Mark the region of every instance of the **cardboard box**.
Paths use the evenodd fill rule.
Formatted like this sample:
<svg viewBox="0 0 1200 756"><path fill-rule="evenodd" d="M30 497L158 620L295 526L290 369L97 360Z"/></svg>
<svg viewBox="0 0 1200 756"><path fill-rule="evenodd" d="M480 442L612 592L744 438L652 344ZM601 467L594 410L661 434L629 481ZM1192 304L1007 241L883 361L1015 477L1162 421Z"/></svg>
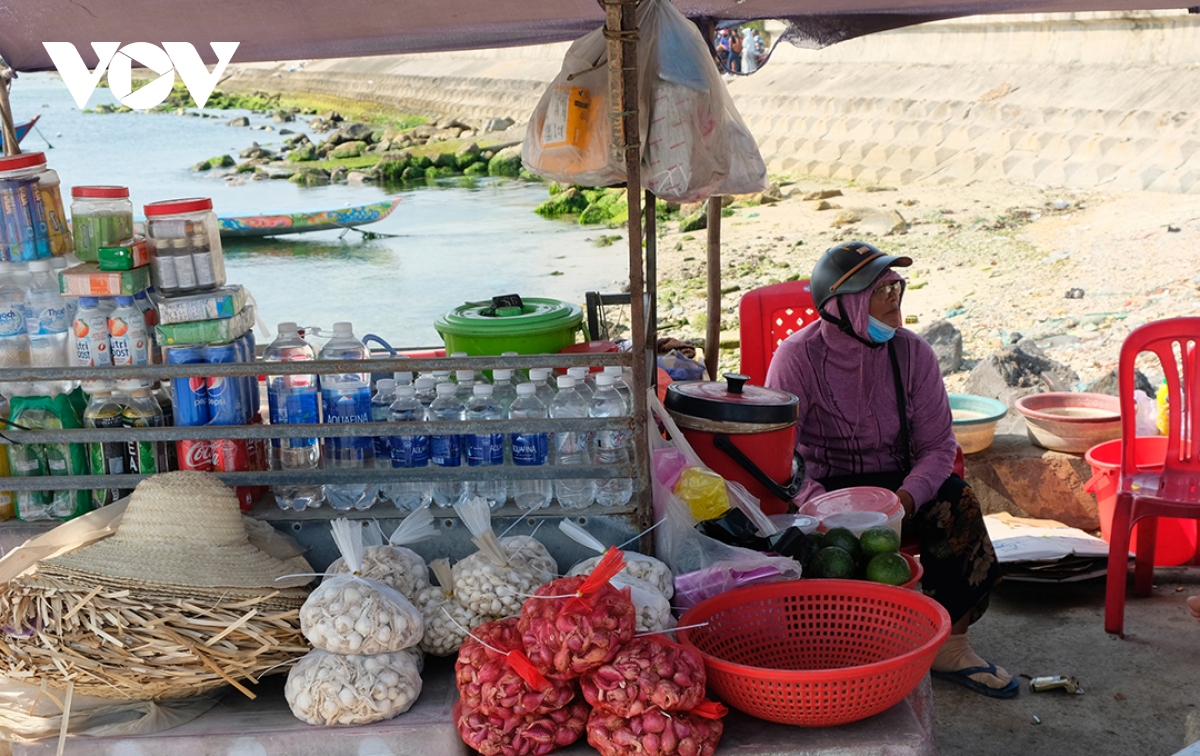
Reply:
<svg viewBox="0 0 1200 756"><path fill-rule="evenodd" d="M102 271L96 262L87 262L61 271L59 275L61 293L65 296L94 296L98 297L117 296L131 296L150 287L150 268L146 267L117 271Z"/></svg>
<svg viewBox="0 0 1200 756"><path fill-rule="evenodd" d="M103 246L98 249L98 264L101 271L118 271L129 270L150 265L150 248L145 238L140 236L114 245Z"/></svg>
<svg viewBox="0 0 1200 756"><path fill-rule="evenodd" d="M206 292L166 298L155 298L160 324L172 324L196 321L232 318L243 310L246 304L247 296L245 289L240 285L233 284Z"/></svg>
<svg viewBox="0 0 1200 756"><path fill-rule="evenodd" d="M253 305L247 306L231 318L156 325L159 346L179 346L213 344L228 342L238 338L251 328L255 322Z"/></svg>

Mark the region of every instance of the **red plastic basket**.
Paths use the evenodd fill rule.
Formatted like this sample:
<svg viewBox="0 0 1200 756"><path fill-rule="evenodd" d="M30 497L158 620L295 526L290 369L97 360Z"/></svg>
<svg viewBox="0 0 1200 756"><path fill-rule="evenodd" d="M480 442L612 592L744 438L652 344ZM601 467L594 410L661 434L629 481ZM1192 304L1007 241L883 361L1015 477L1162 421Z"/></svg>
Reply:
<svg viewBox="0 0 1200 756"><path fill-rule="evenodd" d="M704 623L708 625L678 631L684 644L695 647L705 658L709 687L729 705L755 717L784 724L815 727L852 723L886 710L904 699L926 675L938 650L949 634L951 622L944 607L916 591L864 581L823 579L791 581L739 588L708 599L686 611L678 624L682 627Z"/></svg>

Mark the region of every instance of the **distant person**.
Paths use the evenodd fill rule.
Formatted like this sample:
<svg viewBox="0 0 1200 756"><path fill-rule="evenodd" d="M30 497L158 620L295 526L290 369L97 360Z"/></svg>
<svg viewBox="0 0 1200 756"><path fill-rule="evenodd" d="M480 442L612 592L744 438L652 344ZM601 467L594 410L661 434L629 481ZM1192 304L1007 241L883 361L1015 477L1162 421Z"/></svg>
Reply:
<svg viewBox="0 0 1200 756"><path fill-rule="evenodd" d="M734 30L730 35L731 54L729 59L730 65L730 71L733 73L742 73L742 68L741 64L743 47L742 44L742 37Z"/></svg>
<svg viewBox="0 0 1200 756"><path fill-rule="evenodd" d="M809 476L796 500L797 505L820 493L857 486L878 486L894 491L904 507L903 532L918 541L924 573L921 589L945 608L952 624L950 636L933 661L932 674L993 698L1017 697L1020 684L1007 671L979 657L968 642L967 628L984 614L1000 569L974 490L952 470L957 450L950 407L936 355L924 339L904 328L901 307L906 282L892 267L912 265L910 258L890 256L863 242L845 242L826 251L814 266L810 282L813 301L821 320L791 335L780 344L769 366L765 385L799 396L796 446Z"/></svg>
<svg viewBox="0 0 1200 756"><path fill-rule="evenodd" d="M759 40L756 36L755 31L751 28L747 28L742 31L741 48L741 68L742 72L748 74L756 71L758 67L758 57L761 51L759 44Z"/></svg>
<svg viewBox="0 0 1200 756"><path fill-rule="evenodd" d="M730 33L728 29L723 29L718 31L716 40L715 49L719 66L722 71L729 71L731 66L730 59L732 51Z"/></svg>

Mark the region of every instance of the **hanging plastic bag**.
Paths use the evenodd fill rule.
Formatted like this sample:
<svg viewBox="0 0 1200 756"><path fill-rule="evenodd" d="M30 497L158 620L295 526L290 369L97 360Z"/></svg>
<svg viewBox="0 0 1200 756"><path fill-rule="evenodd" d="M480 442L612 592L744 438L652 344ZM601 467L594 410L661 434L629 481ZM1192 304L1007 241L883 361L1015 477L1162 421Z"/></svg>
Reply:
<svg viewBox="0 0 1200 756"><path fill-rule="evenodd" d="M502 541L496 537L491 525L491 513L486 499L474 497L453 507L473 536L472 541L480 550L453 565L454 592L461 603L477 615L504 617L519 614L523 601L539 587L553 579L556 567L543 546L530 536L518 536Z"/></svg>
<svg viewBox="0 0 1200 756"><path fill-rule="evenodd" d="M392 653L416 645L421 641L424 629L420 612L401 593L378 581L360 577L362 565L362 527L343 518L334 521L331 526L334 540L351 571L326 581L313 591L300 609L299 615L302 633L314 647L338 654L359 654L368 655Z"/></svg>
<svg viewBox="0 0 1200 756"><path fill-rule="evenodd" d="M672 597L674 592L673 577L668 566L660 560L653 557L630 551L622 551L625 567L618 575L628 575L651 585L668 600ZM578 562L567 573L568 577L590 574L603 557L608 548L581 526L567 519L562 519L559 524L559 529L574 541L598 553L598 555Z"/></svg>
<svg viewBox="0 0 1200 756"><path fill-rule="evenodd" d="M650 114L642 158L642 183L664 201L680 203L701 201L712 195L753 193L767 188L767 172L758 147L737 110L697 26L665 0L645 0L639 30L643 41L639 48L641 108Z"/></svg>

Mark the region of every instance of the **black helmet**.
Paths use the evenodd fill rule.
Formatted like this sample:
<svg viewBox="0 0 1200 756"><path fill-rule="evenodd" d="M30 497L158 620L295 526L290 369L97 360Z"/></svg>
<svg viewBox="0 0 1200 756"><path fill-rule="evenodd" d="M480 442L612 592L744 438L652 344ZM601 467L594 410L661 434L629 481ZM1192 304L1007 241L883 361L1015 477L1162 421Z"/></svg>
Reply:
<svg viewBox="0 0 1200 756"><path fill-rule="evenodd" d="M828 249L814 266L810 282L811 291L816 309L824 315L823 304L836 295L860 292L869 287L885 269L895 266L906 267L912 264L911 258L887 255L872 245L861 241L850 241Z"/></svg>
<svg viewBox="0 0 1200 756"><path fill-rule="evenodd" d="M879 345L864 339L853 331L852 325L845 316L836 317L825 311L824 304L837 295L857 293L866 290L888 268L895 266L906 267L912 264L911 258L887 255L872 245L859 241L850 241L828 249L815 264L810 281L810 287L815 307L821 318L834 323L840 330L872 348Z"/></svg>

